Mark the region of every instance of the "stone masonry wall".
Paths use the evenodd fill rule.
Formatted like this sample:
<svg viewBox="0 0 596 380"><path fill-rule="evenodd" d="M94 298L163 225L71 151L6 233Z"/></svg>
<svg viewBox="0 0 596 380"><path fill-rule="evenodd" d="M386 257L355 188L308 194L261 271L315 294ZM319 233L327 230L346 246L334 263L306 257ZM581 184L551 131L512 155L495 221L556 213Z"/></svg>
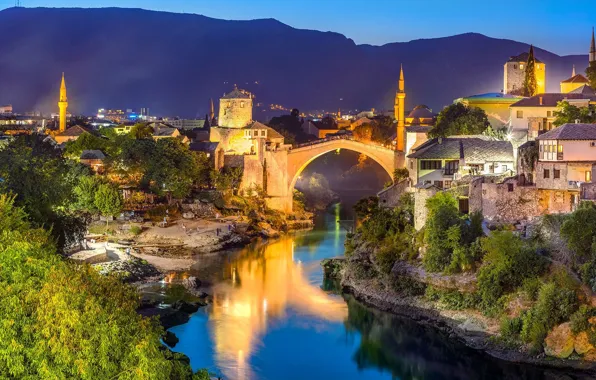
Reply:
<svg viewBox="0 0 596 380"><path fill-rule="evenodd" d="M482 211L484 218L493 221L507 223L512 223L524 220L529 220L545 214L566 213L573 211L573 205L572 203L574 192L563 190L551 190L539 189L533 186L517 186L516 181L510 180L500 184L488 183L482 183Z"/></svg>

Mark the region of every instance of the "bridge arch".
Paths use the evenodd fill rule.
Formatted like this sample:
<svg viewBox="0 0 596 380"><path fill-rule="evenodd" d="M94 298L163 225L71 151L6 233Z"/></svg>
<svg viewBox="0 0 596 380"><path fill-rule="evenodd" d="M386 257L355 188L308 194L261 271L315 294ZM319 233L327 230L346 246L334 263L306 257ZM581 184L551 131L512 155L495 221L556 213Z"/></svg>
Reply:
<svg viewBox="0 0 596 380"><path fill-rule="evenodd" d="M400 167L404 167L404 153L402 152L369 143L369 144L347 138L331 139L319 140L304 146L299 146L288 152L287 159L287 170L285 178L287 182L284 190L287 195L284 208L287 211L291 211L293 199L293 189L302 171L313 161L317 158L325 154L338 149L344 149L354 151L365 155L380 165L388 174L392 179L394 170Z"/></svg>

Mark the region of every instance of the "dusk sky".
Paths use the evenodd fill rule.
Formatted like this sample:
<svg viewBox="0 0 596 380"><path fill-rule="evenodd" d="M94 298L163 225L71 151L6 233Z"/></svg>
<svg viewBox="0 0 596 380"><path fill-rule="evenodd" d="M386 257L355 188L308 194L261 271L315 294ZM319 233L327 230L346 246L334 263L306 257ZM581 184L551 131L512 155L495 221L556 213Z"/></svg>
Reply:
<svg viewBox="0 0 596 380"><path fill-rule="evenodd" d="M596 0L580 0L569 2L558 0L525 0L497 2L462 0L234 0L22 0L21 5L28 7L130 7L176 12L194 13L222 19L241 19L274 18L293 27L342 33L359 44L365 43L379 45L391 42L400 42L414 39L440 37L469 32L477 32L493 37L511 39L536 45L560 55L573 54L588 54L590 31L596 23ZM13 6L16 0L0 0L0 9Z"/></svg>

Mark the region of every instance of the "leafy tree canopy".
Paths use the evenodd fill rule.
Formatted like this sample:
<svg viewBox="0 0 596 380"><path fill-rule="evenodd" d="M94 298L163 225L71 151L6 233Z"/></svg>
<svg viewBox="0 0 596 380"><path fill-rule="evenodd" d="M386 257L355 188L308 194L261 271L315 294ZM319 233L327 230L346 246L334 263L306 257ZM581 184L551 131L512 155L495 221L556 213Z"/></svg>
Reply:
<svg viewBox="0 0 596 380"><path fill-rule="evenodd" d="M446 137L454 135L473 135L483 133L490 125L487 115L482 109L475 107L469 107L461 103L454 103L444 108L438 115L436 123L428 134L430 138L441 137Z"/></svg>
<svg viewBox="0 0 596 380"><path fill-rule="evenodd" d="M568 123L574 123L577 119L581 123L596 123L596 106L590 104L588 107L579 107L572 105L567 101L562 101L557 104L557 110L553 113L556 118L553 123L556 127Z"/></svg>
<svg viewBox="0 0 596 380"><path fill-rule="evenodd" d="M163 331L156 323L137 314L138 295L133 288L123 284L115 278L102 276L90 267L73 264L62 259L57 253L50 236L45 230L33 228L27 221L25 210L14 206L14 198L0 193L0 285L3 290L0 294L0 324L5 327L0 332L0 378L159 379L179 378L191 379L190 368L169 351L163 349L159 339Z"/></svg>

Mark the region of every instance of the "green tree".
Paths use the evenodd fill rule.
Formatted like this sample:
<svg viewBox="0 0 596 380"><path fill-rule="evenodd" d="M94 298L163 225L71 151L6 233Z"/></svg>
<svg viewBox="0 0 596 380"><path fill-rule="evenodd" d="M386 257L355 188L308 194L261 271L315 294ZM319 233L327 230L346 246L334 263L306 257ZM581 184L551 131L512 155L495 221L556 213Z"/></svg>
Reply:
<svg viewBox="0 0 596 380"><path fill-rule="evenodd" d="M129 136L135 139L151 139L154 132L153 128L148 125L150 124L144 123L137 123L132 127L130 133L129 131Z"/></svg>
<svg viewBox="0 0 596 380"><path fill-rule="evenodd" d="M190 151L187 145L184 144L178 139L167 138L158 140L155 144L155 148L154 152L150 153L152 158L148 164L142 183L148 186L151 191L161 196L168 194L178 199L186 197L190 194L199 176L204 177L204 172L198 155ZM203 161L204 164L209 161Z"/></svg>
<svg viewBox="0 0 596 380"><path fill-rule="evenodd" d="M444 108L438 115L436 123L428 133L429 137L446 137L454 135L473 135L483 133L490 125L487 115L482 109L475 107L469 107L461 103L454 103Z"/></svg>
<svg viewBox="0 0 596 380"><path fill-rule="evenodd" d="M593 62L590 62L588 67L586 70L586 75L591 87L596 89L596 61L591 61Z"/></svg>
<svg viewBox="0 0 596 380"><path fill-rule="evenodd" d="M529 52L528 59L526 65L524 75L524 81L522 87L522 96L530 97L536 95L537 90L535 60L533 48L531 44Z"/></svg>
<svg viewBox="0 0 596 380"><path fill-rule="evenodd" d="M427 219L424 231L424 241L427 247L423 260L423 264L427 270L435 272L443 271L452 272L458 272L472 269L473 265L480 259L479 247L473 244L477 239L483 235L482 226L482 214L474 213L468 216L460 215L457 200L453 195L447 192L440 192L427 200Z"/></svg>
<svg viewBox="0 0 596 380"><path fill-rule="evenodd" d="M499 299L503 295L521 285L525 279L537 277L547 268L546 260L540 256L530 247L524 244L521 239L510 232L495 231L488 237L481 239L482 249L485 253L477 276L478 280L478 293L482 301L482 306L485 311L492 313L500 311Z"/></svg>
<svg viewBox="0 0 596 380"><path fill-rule="evenodd" d="M574 251L577 255L576 259L581 259L589 257L591 252L593 243L596 241L596 208L590 204L587 206L580 207L571 214L563 223L561 230L561 235L565 238L570 249Z"/></svg>
<svg viewBox="0 0 596 380"><path fill-rule="evenodd" d="M243 169L240 167L224 167L219 170L211 170L211 181L215 186L218 190L222 191L229 190L237 190L239 187L242 179L243 173Z"/></svg>
<svg viewBox="0 0 596 380"><path fill-rule="evenodd" d="M98 209L96 205L95 200L96 194L101 184L105 183L100 177L94 176L81 176L79 179L79 183L75 186L74 191L77 201L75 205L75 209L85 211L93 214L98 212Z"/></svg>
<svg viewBox="0 0 596 380"><path fill-rule="evenodd" d="M29 219L35 226L43 226L52 227L51 231L60 248L77 241L85 230L85 221L70 212L70 206L75 200L73 189L78 181L78 177L88 170L81 166L63 158L60 151L56 149L50 144L44 141L44 136L35 135L19 136L4 148L0 148L0 193L9 193L15 195L15 203L26 211Z"/></svg>
<svg viewBox="0 0 596 380"><path fill-rule="evenodd" d="M568 123L575 123L577 119L581 123L596 123L596 106L592 105L585 107L579 107L572 105L567 101L560 101L557 105L557 110L554 111L554 115L556 118L553 123L556 127Z"/></svg>
<svg viewBox="0 0 596 380"><path fill-rule="evenodd" d="M123 201L120 193L117 188L113 185L109 184L99 184L95 193L94 206L103 216L107 217L114 216L121 212L123 205ZM106 225L108 224L108 220L106 217Z"/></svg>
<svg viewBox="0 0 596 380"><path fill-rule="evenodd" d="M0 288L0 324L5 327L0 330L0 378L148 379L190 379L192 375L189 367L180 356L165 349L159 341L164 331L155 321L141 317L137 312L139 296L135 289L123 284L114 277L102 276L88 265L78 265L63 259L57 254L52 238L47 231L31 226L23 209L14 206L14 198L0 194Z"/></svg>
<svg viewBox="0 0 596 380"><path fill-rule="evenodd" d="M397 183L405 179L409 178L409 172L407 168L398 168L394 170L393 175L393 179L394 183Z"/></svg>
<svg viewBox="0 0 596 380"><path fill-rule="evenodd" d="M69 141L65 145L65 154L71 157L79 158L81 154L84 150L98 150L105 151L109 144L109 140L107 138L99 137L85 131L78 139Z"/></svg>

